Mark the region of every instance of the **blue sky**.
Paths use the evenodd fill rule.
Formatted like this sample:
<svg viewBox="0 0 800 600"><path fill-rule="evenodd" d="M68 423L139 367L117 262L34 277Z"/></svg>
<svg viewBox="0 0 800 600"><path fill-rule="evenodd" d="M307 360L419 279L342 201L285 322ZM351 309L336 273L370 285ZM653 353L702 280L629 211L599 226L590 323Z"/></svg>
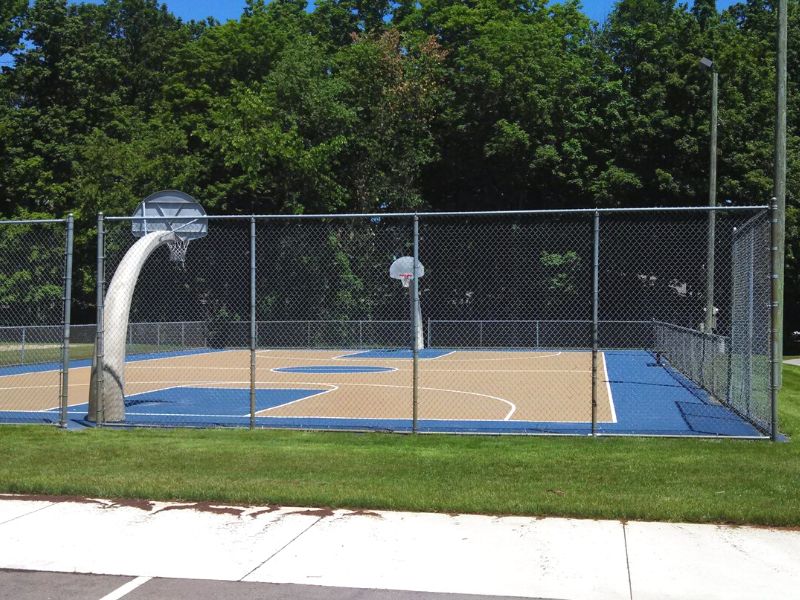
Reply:
<svg viewBox="0 0 800 600"><path fill-rule="evenodd" d="M209 16L215 17L219 21L224 22L230 19L238 19L245 4L245 0L159 0L166 5L170 11L185 20L201 20ZM603 21L613 7L616 0L583 0L583 9L588 16L597 21ZM717 9L721 11L734 4L736 0L717 0ZM13 58L8 55L0 55L0 66L13 64ZM69 0L73 1L89 1L99 2L103 0ZM690 1L692 0L676 0L676 2ZM309 4L313 4L313 0L309 0Z"/></svg>
<svg viewBox="0 0 800 600"><path fill-rule="evenodd" d="M245 0L160 0L165 3L172 12L185 20L193 19L198 20L211 16L223 22L229 19L236 19L240 16ZM583 0L584 11L588 16L597 21L603 21L612 8L616 0ZM718 10L723 10L735 2L731 0L718 0L717 5Z"/></svg>

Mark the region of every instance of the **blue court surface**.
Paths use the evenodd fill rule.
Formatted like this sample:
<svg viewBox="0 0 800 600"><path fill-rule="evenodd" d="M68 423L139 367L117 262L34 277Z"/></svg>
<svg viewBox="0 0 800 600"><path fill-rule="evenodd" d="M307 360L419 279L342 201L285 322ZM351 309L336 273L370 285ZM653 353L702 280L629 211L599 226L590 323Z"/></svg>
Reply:
<svg viewBox="0 0 800 600"><path fill-rule="evenodd" d="M725 406L711 399L705 391L672 369L656 364L651 353L644 351L604 351L609 389L616 421L598 423L597 433L614 435L656 435L765 437L755 427ZM206 427L245 426L249 425L250 389L185 385L130 395L126 398L126 420L118 426L183 426ZM587 418L586 422L495 420L419 420L417 431L494 434L524 434L528 433L588 435L592 430ZM344 415L338 418L257 416L255 420L257 427L302 429L412 431L411 419L351 418ZM300 401L326 392L331 388L317 389L311 384L307 389L280 389L258 388L255 395L256 411ZM291 367L279 369L296 373L351 374L393 371L393 368L354 364ZM58 422L58 409L36 412L0 411L0 422ZM411 351L370 350L348 353L342 357L363 359L410 358ZM71 427L91 426L86 420L87 404L70 406L68 414ZM422 353L429 359L452 353L452 350L427 350ZM154 354L129 358L133 361L160 357ZM169 357L205 352L198 350L184 353L168 353ZM381 404L380 389L375 390L376 407ZM425 388L420 391L420 403L425 403ZM536 399L537 389L530 389L531 397Z"/></svg>

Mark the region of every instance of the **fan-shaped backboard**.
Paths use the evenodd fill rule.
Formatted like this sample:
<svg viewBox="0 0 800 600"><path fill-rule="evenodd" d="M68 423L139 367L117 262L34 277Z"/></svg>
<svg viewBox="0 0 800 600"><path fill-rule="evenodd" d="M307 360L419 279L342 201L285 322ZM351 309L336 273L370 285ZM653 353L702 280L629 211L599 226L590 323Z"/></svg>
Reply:
<svg viewBox="0 0 800 600"><path fill-rule="evenodd" d="M205 210L192 196L176 190L166 190L154 193L143 200L134 212L133 217L145 217L132 221L132 232L135 237L142 237L154 231L172 231L180 237L186 240L200 239L208 234L208 221Z"/></svg>

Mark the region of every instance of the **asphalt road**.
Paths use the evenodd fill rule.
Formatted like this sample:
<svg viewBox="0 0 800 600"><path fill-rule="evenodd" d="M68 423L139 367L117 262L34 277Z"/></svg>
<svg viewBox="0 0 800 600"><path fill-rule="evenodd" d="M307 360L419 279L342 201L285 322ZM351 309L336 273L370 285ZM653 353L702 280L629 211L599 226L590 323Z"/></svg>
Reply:
<svg viewBox="0 0 800 600"><path fill-rule="evenodd" d="M150 579L133 577L32 571L0 570L0 599L5 600L155 600L217 600L221 598L228 600L485 600L486 596L343 588L281 584L154 578ZM509 597L491 596L492 600L513 600Z"/></svg>

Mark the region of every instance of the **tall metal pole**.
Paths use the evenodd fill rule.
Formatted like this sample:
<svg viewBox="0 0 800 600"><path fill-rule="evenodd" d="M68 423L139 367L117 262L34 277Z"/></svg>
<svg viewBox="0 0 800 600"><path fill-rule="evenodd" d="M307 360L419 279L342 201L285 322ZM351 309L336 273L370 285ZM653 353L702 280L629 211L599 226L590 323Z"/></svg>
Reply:
<svg viewBox="0 0 800 600"><path fill-rule="evenodd" d="M97 310L96 323L96 352L95 361L96 375L95 379L96 387L95 393L96 405L95 421L99 426L104 420L104 401L103 397L104 381L104 290L105 285L104 268L104 226L103 213L99 211L97 221L97 252L96 299Z"/></svg>
<svg viewBox="0 0 800 600"><path fill-rule="evenodd" d="M413 220L413 276L411 284L412 335L411 337L413 365L412 396L412 432L416 434L418 426L418 367L419 357L417 337L419 306L418 266L419 260L419 216L415 214Z"/></svg>
<svg viewBox="0 0 800 600"><path fill-rule="evenodd" d="M715 264L715 227L716 215L715 211L709 211L708 219L706 297L705 331L712 334L714 327L714 286ZM708 203L709 207L716 207L717 166L717 133L718 111L718 74L716 67L712 65L712 95L711 118L710 160L709 177L709 192Z"/></svg>
<svg viewBox="0 0 800 600"><path fill-rule="evenodd" d="M598 369L598 322L599 290L599 239L600 217L599 212L595 212L593 226L593 272L592 287L593 291L592 298L592 350L591 383L592 387L591 392L591 436L597 435L597 393L598 383L597 379Z"/></svg>
<svg viewBox="0 0 800 600"><path fill-rule="evenodd" d="M65 263L63 305L63 332L62 349L60 415L60 426L65 428L67 424L69 373L70 331L71 323L72 287L73 251L74 237L74 218L72 212L67 216L66 229Z"/></svg>
<svg viewBox="0 0 800 600"><path fill-rule="evenodd" d="M257 339L256 316L256 222L255 218L251 218L250 225L250 429L255 429L256 395L256 353Z"/></svg>
<svg viewBox="0 0 800 600"><path fill-rule="evenodd" d="M770 315L770 396L771 422L770 437L772 441L776 441L778 437L778 413L777 409L778 397L781 381L781 371L782 359L780 330L781 322L781 286L779 269L782 256L781 247L778 243L781 233L781 217L779 205L776 198L773 198L770 213Z"/></svg>
<svg viewBox="0 0 800 600"><path fill-rule="evenodd" d="M776 270L778 288L777 293L777 355L778 365L782 364L783 350L784 265L786 209L785 201L786 193L787 98L787 0L778 0L777 48L776 67L776 114L774 170L774 196L777 206L777 219L774 243L777 247ZM778 369L778 384L780 388L781 373Z"/></svg>

